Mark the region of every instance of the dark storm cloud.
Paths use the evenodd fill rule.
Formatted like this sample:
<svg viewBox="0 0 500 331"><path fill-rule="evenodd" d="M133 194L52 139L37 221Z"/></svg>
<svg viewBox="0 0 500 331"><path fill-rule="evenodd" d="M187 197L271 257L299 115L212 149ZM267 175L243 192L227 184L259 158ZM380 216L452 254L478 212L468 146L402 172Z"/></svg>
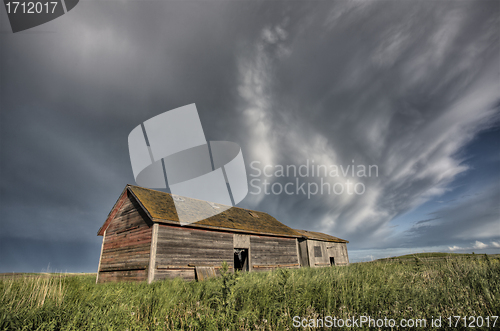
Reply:
<svg viewBox="0 0 500 331"><path fill-rule="evenodd" d="M456 175L468 169L455 154L495 116L493 104L498 96L498 7L496 1L468 2L381 2L218 2L90 1L81 4L65 16L35 29L13 35L1 34L1 205L0 235L10 248L9 263L25 254L13 248L42 240L76 256L86 256L87 247L95 247L97 261L100 239L94 236L126 183L133 183L126 137L137 124L164 111L195 102L208 140L228 140L240 143L250 173L249 163L258 159L262 164L301 164L313 159L318 164L377 164L380 177L362 179L368 191L362 196L316 196L310 199L301 195L248 196L241 206L267 211L290 226L329 232L348 239L355 245L369 247L391 232L387 222L433 196L441 194ZM64 261L55 248L40 249L38 253Z"/></svg>
<svg viewBox="0 0 500 331"><path fill-rule="evenodd" d="M3 184L5 203L18 211L32 206L36 210L77 204L86 211L101 207L98 201L106 200L107 204L101 208L98 222L102 222L102 212L108 210L125 184L133 181L128 154L127 137L131 129L141 122L163 111L194 102L199 104L200 115L205 122L224 123L224 116L216 116L225 110L223 95L231 81L232 45L220 49L225 39L233 40L237 31L214 26L210 29L202 29L223 14L221 6L190 4L185 5L152 3L146 6L136 3L94 3L85 6L61 27L43 26L57 31L47 36L25 34L20 36L4 36L2 95L2 135L9 139L2 142L2 168L6 175ZM210 132L212 125L206 125L207 136L217 136ZM213 105L215 99L220 99L217 106Z"/></svg>
<svg viewBox="0 0 500 331"><path fill-rule="evenodd" d="M193 102L197 103L208 139L222 139L231 131L229 106L234 76L234 51L241 32L238 27L228 28L235 19L243 26L251 24L245 16L245 5L232 9L232 5L193 3L90 2L80 6L69 15L37 29L48 33L27 32L14 35L2 34L1 163L2 176L1 195L2 218L0 228L2 242L12 245L9 251L13 255L1 265L6 269L11 260L24 259L22 246L33 248L35 244L26 244L26 240L46 241L35 254L42 255L41 260L64 260L58 256L58 250L45 248L59 245L61 254L70 250L78 260L83 248L92 246L97 260L100 239L95 235L125 184L133 182L127 144L127 135L139 123L161 112Z"/></svg>

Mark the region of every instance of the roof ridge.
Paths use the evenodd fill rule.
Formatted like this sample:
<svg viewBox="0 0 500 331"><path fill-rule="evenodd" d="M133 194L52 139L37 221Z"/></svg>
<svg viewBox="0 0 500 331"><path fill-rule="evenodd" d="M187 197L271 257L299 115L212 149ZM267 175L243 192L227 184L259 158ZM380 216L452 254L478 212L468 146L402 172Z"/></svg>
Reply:
<svg viewBox="0 0 500 331"><path fill-rule="evenodd" d="M129 190L144 208L151 218L156 222L163 222L180 224L179 211L185 218L183 220L189 223L189 226L208 226L213 229L228 230L252 233L259 235L265 235L300 238L302 235L289 226L279 221L268 213L239 207L215 203L225 209L215 214L212 210L213 206L211 202L193 198L185 197L185 201L176 206L174 199L175 194L128 184L125 190ZM258 216L256 218L252 213Z"/></svg>
<svg viewBox="0 0 500 331"><path fill-rule="evenodd" d="M316 231L305 230L297 229L293 229L297 232L303 235L303 237L308 238L306 239L325 241L331 241L335 242L337 241L342 242L349 243L349 241L332 235Z"/></svg>
<svg viewBox="0 0 500 331"><path fill-rule="evenodd" d="M146 190L153 191L165 194L172 196L178 196L184 198L195 200L203 202L207 202L214 203L219 205L228 207L232 208L236 208L250 212L257 212L266 214L270 216L271 216L269 213L262 211L252 209L242 208L242 207L226 205L221 203L204 200L199 199L180 195L175 194L161 191L130 184L127 184L126 188L127 187L135 187Z"/></svg>

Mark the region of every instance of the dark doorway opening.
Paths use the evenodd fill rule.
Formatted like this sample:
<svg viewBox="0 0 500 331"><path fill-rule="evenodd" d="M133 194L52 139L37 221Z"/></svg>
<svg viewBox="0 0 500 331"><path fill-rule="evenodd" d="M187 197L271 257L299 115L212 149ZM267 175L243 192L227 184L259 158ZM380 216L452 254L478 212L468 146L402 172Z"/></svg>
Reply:
<svg viewBox="0 0 500 331"><path fill-rule="evenodd" d="M335 266L335 262L334 257L330 257L330 264L331 266Z"/></svg>
<svg viewBox="0 0 500 331"><path fill-rule="evenodd" d="M235 248L234 251L234 269L237 270L244 271L248 271L249 269L248 256L248 249L243 249Z"/></svg>

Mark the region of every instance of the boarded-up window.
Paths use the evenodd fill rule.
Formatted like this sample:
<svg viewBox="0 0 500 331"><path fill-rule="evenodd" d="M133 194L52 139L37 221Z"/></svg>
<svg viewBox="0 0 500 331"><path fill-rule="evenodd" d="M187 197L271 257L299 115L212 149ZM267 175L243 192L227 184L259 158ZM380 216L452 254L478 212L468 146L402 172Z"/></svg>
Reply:
<svg viewBox="0 0 500 331"><path fill-rule="evenodd" d="M322 255L321 246L314 246L314 256L317 257L322 257Z"/></svg>

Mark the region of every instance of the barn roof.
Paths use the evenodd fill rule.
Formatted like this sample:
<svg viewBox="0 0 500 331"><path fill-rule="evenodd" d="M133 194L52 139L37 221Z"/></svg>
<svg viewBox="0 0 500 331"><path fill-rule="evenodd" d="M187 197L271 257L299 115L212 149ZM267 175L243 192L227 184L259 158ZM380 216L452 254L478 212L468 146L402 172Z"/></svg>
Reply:
<svg viewBox="0 0 500 331"><path fill-rule="evenodd" d="M220 213L185 226L254 234L263 234L290 237L301 237L303 236L291 228L283 224L267 213L217 204L218 205L227 209ZM109 223L114 216L114 211L118 206L124 195L131 195L137 200L147 215L153 222L169 224L180 225L180 223L172 195L168 193L131 185L127 185L124 191L110 213L106 222L97 234L101 236ZM183 197L181 202L176 202L183 207L184 213L188 213L187 217L199 218L199 215L207 215L214 214L214 208L206 201Z"/></svg>
<svg viewBox="0 0 500 331"><path fill-rule="evenodd" d="M319 232L317 232L302 230L295 229L295 231L299 233L304 237L308 239L332 242L341 243L347 243L350 241L345 240L326 234Z"/></svg>
<svg viewBox="0 0 500 331"><path fill-rule="evenodd" d="M280 222L270 215L266 213L237 207L228 206L224 206L227 210L220 213L185 226L244 233L260 234L269 235L291 237L300 237L308 239L332 242L344 243L348 243L349 241L319 232L293 229ZM134 197L142 208L142 212L153 222L177 225L181 224L179 220L173 198L171 194L128 184L122 193L109 214L106 221L98 231L98 235L102 235L117 212L124 200L129 196ZM185 216L196 218L200 215L209 215L214 213L213 208L207 201L184 197L181 203Z"/></svg>

